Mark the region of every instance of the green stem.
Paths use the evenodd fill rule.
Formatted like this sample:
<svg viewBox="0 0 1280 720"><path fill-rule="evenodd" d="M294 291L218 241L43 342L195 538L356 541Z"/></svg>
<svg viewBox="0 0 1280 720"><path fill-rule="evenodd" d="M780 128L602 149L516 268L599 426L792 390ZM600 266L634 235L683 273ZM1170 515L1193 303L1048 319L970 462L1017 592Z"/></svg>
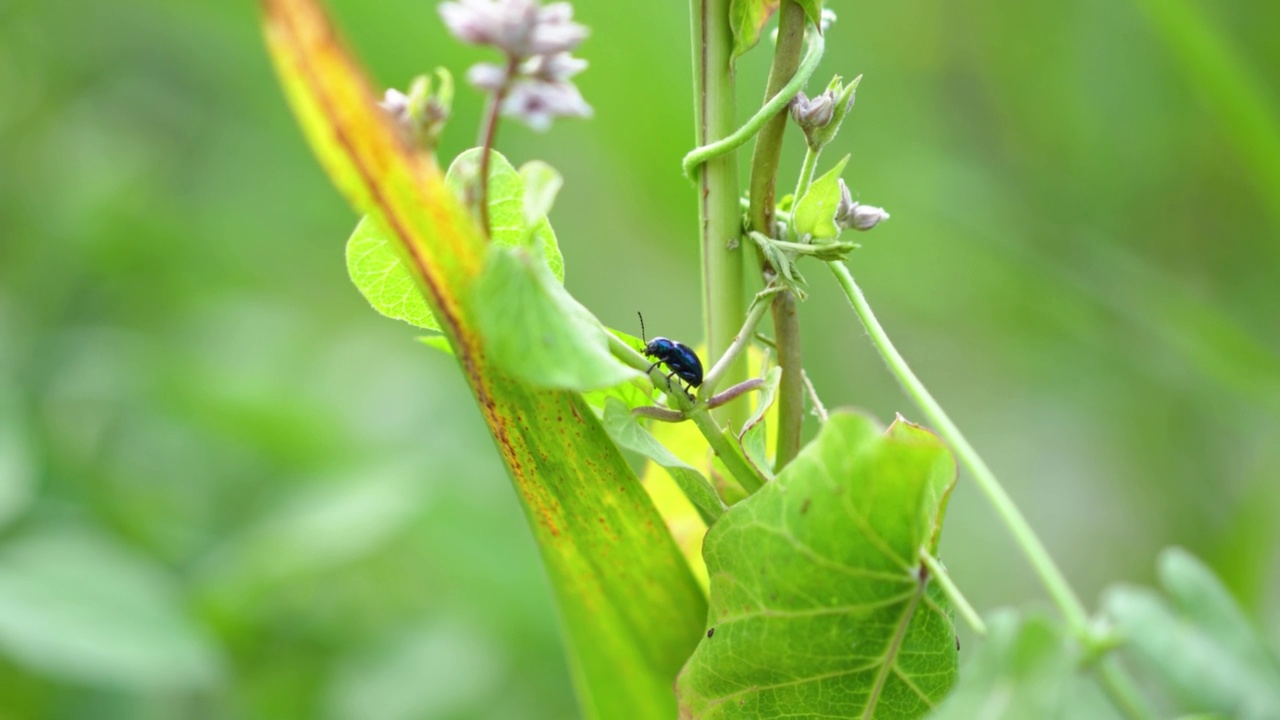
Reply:
<svg viewBox="0 0 1280 720"><path fill-rule="evenodd" d="M907 364L879 323L847 267L842 262L833 261L827 263L890 370L945 441L950 445L995 509L1077 637L1087 644L1094 642L1086 608L1076 595L1040 540L992 472ZM1113 657L1101 659L1097 670L1101 683L1119 709L1134 720L1142 720L1153 716Z"/></svg>
<svg viewBox="0 0 1280 720"><path fill-rule="evenodd" d="M821 36L814 31L815 41L802 62L801 58L806 32L807 19L803 8L793 0L783 0L779 10L778 39L767 85L765 108L777 107L761 126L753 152L750 177L748 218L751 230L774 238L774 214L778 169L783 139L788 121L785 106L803 86L814 67L821 55ZM778 433L775 450L775 471L781 469L797 455L801 446L804 394L800 334L796 296L790 292L781 292L773 299L772 312L778 363L782 373L777 392ZM766 279L777 270L765 262L763 268Z"/></svg>
<svg viewBox="0 0 1280 720"><path fill-rule="evenodd" d="M701 144L685 156L683 165L686 175L693 177L700 164L709 163L711 159L730 152L744 145L787 105L794 96L802 89L813 73L822 58L824 47L822 36L815 31L811 31L808 50L789 82L743 125L732 133L713 143ZM699 40L695 34L695 43Z"/></svg>
<svg viewBox="0 0 1280 720"><path fill-rule="evenodd" d="M1101 659L1094 669L1102 686L1118 709L1130 720L1148 720L1155 715L1123 669L1115 655L1110 655Z"/></svg>
<svg viewBox="0 0 1280 720"><path fill-rule="evenodd" d="M805 390L802 377L803 369L797 301L794 293L788 291L778 294L771 305L777 363L782 370L777 393L778 433L776 439L774 472L779 472L798 455L801 448Z"/></svg>
<svg viewBox="0 0 1280 720"><path fill-rule="evenodd" d="M762 487L765 481L735 448L707 411L702 408L696 408L689 413L689 417L707 440L712 449L721 460L725 467L747 493L753 493Z"/></svg>
<svg viewBox="0 0 1280 720"><path fill-rule="evenodd" d="M807 374L802 371L802 376L805 386L820 423L825 423L828 419L828 413L824 405L817 394L816 390Z"/></svg>
<svg viewBox="0 0 1280 720"><path fill-rule="evenodd" d="M806 192L810 185L816 170L817 162L822 150L809 147L806 152L798 179L792 202L793 209ZM786 218L788 229L788 237L795 240L794 217L789 213Z"/></svg>
<svg viewBox="0 0 1280 720"><path fill-rule="evenodd" d="M758 294L751 306L746 319L734 340L724 354L706 374L699 390L699 397L708 398L712 396L728 369L742 353L753 338L756 328L769 306L764 297Z"/></svg>
<svg viewBox="0 0 1280 720"><path fill-rule="evenodd" d="M1087 611L1022 514L989 468L909 367L881 326L848 269L842 262L833 261L827 263L886 363L904 389L956 453L961 463L969 470L980 490L984 493L1019 545L1034 570L1075 633L1086 640L1090 637Z"/></svg>
<svg viewBox="0 0 1280 720"><path fill-rule="evenodd" d="M984 621L954 583L945 569L936 558L922 548L920 555L921 561L928 569L931 577L937 580L948 597L975 632L981 636L986 636L987 630Z"/></svg>
<svg viewBox="0 0 1280 720"><path fill-rule="evenodd" d="M736 481L748 492L753 492L763 485L764 479L733 446L729 439L710 413L707 407L696 402L680 390L665 393L683 416L692 421ZM623 340L606 331L609 348L612 355L627 365L643 372L649 369L652 363ZM656 388L662 389L666 379L660 370L654 369L649 372L649 378ZM658 412L658 419L670 421L675 418L661 417L666 413ZM660 411L665 409L655 408Z"/></svg>
<svg viewBox="0 0 1280 720"><path fill-rule="evenodd" d="M736 153L726 151L708 159L697 178L698 186L704 320L708 357L721 357L733 343L736 331L746 313L745 263L741 240L738 161ZM730 0L691 0L693 35L696 143L703 146L728 135L735 130L735 99L731 57L733 37L729 21ZM747 419L747 408L737 402L716 411L718 418L732 425L739 425ZM746 358L741 358L726 369L725 376L732 384L747 379Z"/></svg>

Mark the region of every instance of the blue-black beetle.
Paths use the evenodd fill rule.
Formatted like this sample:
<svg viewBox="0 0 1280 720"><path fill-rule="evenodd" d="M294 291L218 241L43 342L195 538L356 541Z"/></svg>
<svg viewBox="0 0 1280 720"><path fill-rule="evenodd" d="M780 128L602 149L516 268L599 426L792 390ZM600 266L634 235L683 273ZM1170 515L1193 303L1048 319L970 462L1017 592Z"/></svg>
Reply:
<svg viewBox="0 0 1280 720"><path fill-rule="evenodd" d="M694 351L687 345L662 337L657 337L652 341L647 340L642 316L639 312L642 331L642 339L645 343L643 355L657 360L649 369L650 371L659 364L664 364L672 371L667 376L669 382L672 376L677 376L692 387L701 386L703 379L703 368L700 360Z"/></svg>

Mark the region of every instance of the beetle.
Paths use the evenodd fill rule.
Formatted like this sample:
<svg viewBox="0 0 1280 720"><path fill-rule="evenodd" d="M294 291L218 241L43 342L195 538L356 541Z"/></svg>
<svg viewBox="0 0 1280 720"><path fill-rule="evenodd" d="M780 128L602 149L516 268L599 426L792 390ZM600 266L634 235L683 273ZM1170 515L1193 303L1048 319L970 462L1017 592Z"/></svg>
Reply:
<svg viewBox="0 0 1280 720"><path fill-rule="evenodd" d="M667 376L668 384L673 376L677 376L691 387L699 387L703 381L703 367L696 353L689 346L663 337L657 337L652 341L647 340L642 316L638 311L642 332L642 340L646 343L643 352L645 356L657 360L645 373L664 363L671 371Z"/></svg>

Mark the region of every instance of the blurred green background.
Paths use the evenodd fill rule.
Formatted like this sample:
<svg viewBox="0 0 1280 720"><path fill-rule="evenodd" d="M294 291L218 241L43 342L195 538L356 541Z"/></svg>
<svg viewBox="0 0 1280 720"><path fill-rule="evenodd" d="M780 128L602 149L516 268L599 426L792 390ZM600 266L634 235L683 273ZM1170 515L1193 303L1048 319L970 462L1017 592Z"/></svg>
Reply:
<svg viewBox="0 0 1280 720"><path fill-rule="evenodd" d="M376 316L347 281L341 249L356 219L328 183L292 123L260 41L254 4L147 0L0 0L0 718L565 718L575 713L546 582L509 482L451 359L413 342L413 329ZM1280 4L1268 0L1033 3L903 1L832 4L840 14L819 76L865 74L856 108L825 165L853 153L846 179L862 201L887 207L894 219L867 236L851 264L898 346L1003 479L1090 605L1113 580L1149 581L1158 548L1183 544L1215 566L1273 639L1280 627L1277 514L1280 510L1280 43ZM583 0L576 13L594 32L579 52L592 63L579 82L597 117L559 124L545 136L505 125L499 145L516 163L543 157L563 171L567 184L554 214L572 291L608 324L633 333L637 308L654 332L693 342L699 337L695 195L678 162L692 142L688 7L680 1L629 4ZM919 417L884 370L830 279L814 268L802 325L807 365L826 403ZM446 39L430 1L332 2L354 45L381 83L403 87L412 75L444 63L458 75L484 54ZM974 487L962 483L953 500L943 550L958 582L980 607L1043 602L1040 590ZM442 152L450 156L471 144L481 99L463 87ZM758 104L769 57L759 48L740 63L742 116ZM799 144L791 131L785 186L798 165Z"/></svg>

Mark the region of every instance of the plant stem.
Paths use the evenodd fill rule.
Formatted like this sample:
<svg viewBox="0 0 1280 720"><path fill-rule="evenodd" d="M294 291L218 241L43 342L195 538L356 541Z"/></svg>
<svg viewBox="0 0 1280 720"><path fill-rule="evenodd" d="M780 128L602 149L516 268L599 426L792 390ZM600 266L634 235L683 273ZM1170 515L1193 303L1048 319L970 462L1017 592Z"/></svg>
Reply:
<svg viewBox="0 0 1280 720"><path fill-rule="evenodd" d="M733 341L724 354L706 374L699 390L699 397L711 397L727 370L736 360L754 337L755 329L770 305L759 294L750 307L747 317Z"/></svg>
<svg viewBox="0 0 1280 720"><path fill-rule="evenodd" d="M776 295L771 305L778 364L782 369L777 398L779 426L775 451L775 472L780 470L797 455L801 446L804 393L797 301L793 293L785 291ZM776 201L776 185L782 142L788 121L788 114L783 103L765 123L757 136L750 173L748 218L751 230L774 237L773 216ZM778 39L765 94L767 107L785 97L788 103L791 98L783 94L798 78L805 35L806 16L802 7L793 0L782 0L779 15ZM767 279L775 270L765 262L764 272ZM791 92L792 96L802 88L806 77Z"/></svg>
<svg viewBox="0 0 1280 720"><path fill-rule="evenodd" d="M822 150L809 147L806 152L793 197L792 205L793 209L806 192L811 183L816 170L817 161ZM795 239L794 216L789 214L787 218L788 232L788 237Z"/></svg>
<svg viewBox="0 0 1280 720"><path fill-rule="evenodd" d="M993 473L909 367L877 320L860 288L843 262L833 261L827 263L888 367L944 440L950 445L995 509L1077 637L1087 645L1094 642L1086 608L1076 595L1040 540ZM1119 709L1134 720L1153 717L1142 698L1137 694L1123 670L1113 658L1102 658L1097 668L1101 684Z"/></svg>
<svg viewBox="0 0 1280 720"><path fill-rule="evenodd" d="M762 487L765 481L735 448L705 408L696 408L689 413L689 417L707 440L712 449L721 460L725 467L747 493L753 493Z"/></svg>
<svg viewBox="0 0 1280 720"><path fill-rule="evenodd" d="M749 492L753 492L764 484L764 479L735 449L720 426L711 415L708 407L698 404L681 390L667 393L683 417L674 417L671 411L665 408L653 408L656 412L645 411L640 413L660 420L673 422L682 419L692 420L712 449L721 459L727 470L740 485ZM651 362L624 341L612 334L606 332L609 348L612 355L627 365L641 371L649 369ZM650 370L649 377L656 387L661 387L660 383L666 379L661 370Z"/></svg>
<svg viewBox="0 0 1280 720"><path fill-rule="evenodd" d="M807 374L802 371L802 376L811 401L814 405L814 408L820 422L825 423L828 419L828 412L818 396L816 390Z"/></svg>
<svg viewBox="0 0 1280 720"><path fill-rule="evenodd" d="M971 473L980 490L985 494L1015 539L1052 598L1075 633L1087 641L1090 636L1087 611L1028 523L989 468L913 372L887 336L846 266L842 262L833 261L827 263L886 363L904 389L956 453L960 461Z"/></svg>
<svg viewBox="0 0 1280 720"><path fill-rule="evenodd" d="M979 635L984 637L987 633L987 629L983 620L954 583L939 561L928 552L921 549L920 557L922 562L928 569L931 577L937 580L948 597L956 607L971 627Z"/></svg>
<svg viewBox="0 0 1280 720"><path fill-rule="evenodd" d="M1100 683L1118 709L1130 720L1147 720L1155 716L1144 698L1140 695L1114 655L1111 655L1100 659L1094 670L1098 677Z"/></svg>
<svg viewBox="0 0 1280 720"><path fill-rule="evenodd" d="M786 108L790 101L804 86L810 78L823 56L824 48L822 36L812 31L809 37L809 48L791 80L745 123L739 128L719 141L697 147L686 155L682 164L686 175L693 178L698 167L712 158L734 150L744 145L753 137L780 111Z"/></svg>
<svg viewBox="0 0 1280 720"><path fill-rule="evenodd" d="M793 292L785 291L775 298L771 306L778 365L782 370L777 393L778 434L776 439L774 473L779 472L798 455L801 447L801 433L803 424L804 398L803 371L797 301Z"/></svg>
<svg viewBox="0 0 1280 720"><path fill-rule="evenodd" d="M720 358L732 344L738 327L746 313L744 262L740 234L738 161L735 153L728 152L707 160L697 178L698 184L704 320L709 357ZM725 137L735 130L735 94L731 60L733 37L729 22L730 0L691 0L693 34L696 143L701 146ZM733 404L716 411L717 417L733 426L740 425L748 416L742 404ZM747 379L746 358L740 358L726 369L725 376L732 384Z"/></svg>
<svg viewBox="0 0 1280 720"><path fill-rule="evenodd" d="M478 174L478 201L476 210L482 231L487 239L490 235L490 227L488 201L488 182L490 159L490 151L494 148L501 106L519 66L519 57L511 56L508 61L503 82L491 99L486 114L486 119L481 132L480 141L481 153Z"/></svg>

